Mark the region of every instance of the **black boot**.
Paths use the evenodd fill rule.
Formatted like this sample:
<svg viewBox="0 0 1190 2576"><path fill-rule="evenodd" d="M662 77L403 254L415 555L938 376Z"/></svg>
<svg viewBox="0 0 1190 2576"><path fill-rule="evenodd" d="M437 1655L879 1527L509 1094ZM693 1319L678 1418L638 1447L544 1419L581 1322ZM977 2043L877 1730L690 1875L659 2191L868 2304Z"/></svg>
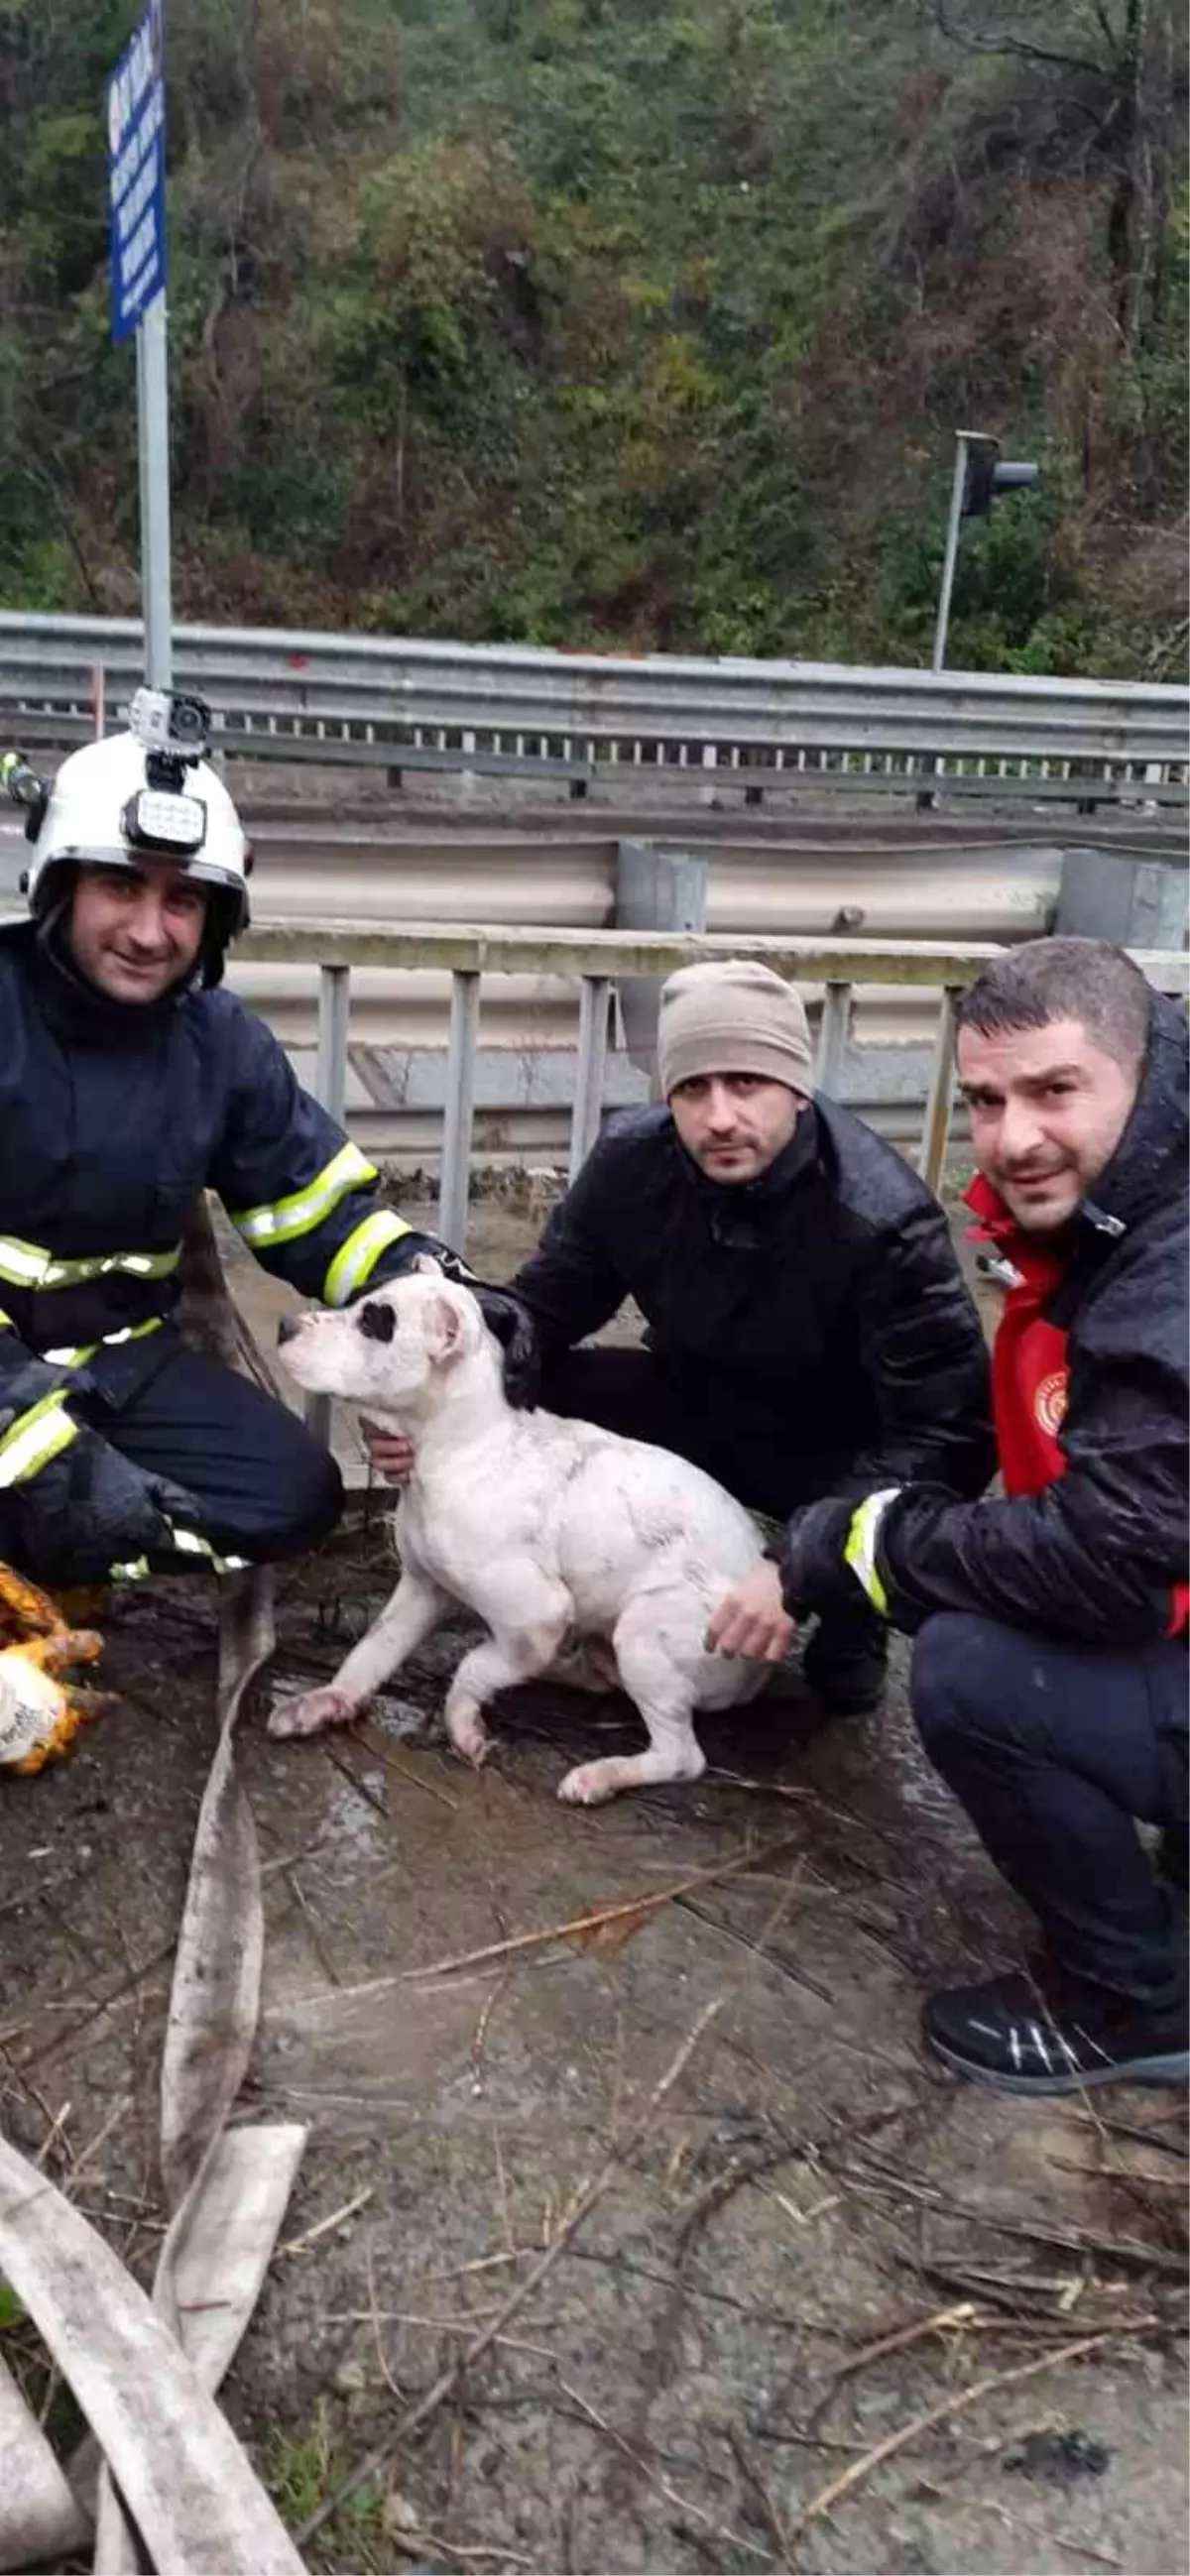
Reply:
<svg viewBox="0 0 1190 2576"><path fill-rule="evenodd" d="M932 2052L961 2074L1004 2091L1041 2096L1067 2095L1110 2082L1180 2083L1190 2077L1190 2029L1185 2001L1156 2009L1071 1981L1057 1980L1046 1995L1026 1977L1011 1974L976 1985L943 1990L930 1997L923 2011L924 2037Z"/></svg>
<svg viewBox="0 0 1190 2576"><path fill-rule="evenodd" d="M803 1677L830 1716L857 1716L871 1712L880 1704L887 1681L888 1630L885 1623L863 1606L845 1616L834 1613L819 1622L802 1658Z"/></svg>

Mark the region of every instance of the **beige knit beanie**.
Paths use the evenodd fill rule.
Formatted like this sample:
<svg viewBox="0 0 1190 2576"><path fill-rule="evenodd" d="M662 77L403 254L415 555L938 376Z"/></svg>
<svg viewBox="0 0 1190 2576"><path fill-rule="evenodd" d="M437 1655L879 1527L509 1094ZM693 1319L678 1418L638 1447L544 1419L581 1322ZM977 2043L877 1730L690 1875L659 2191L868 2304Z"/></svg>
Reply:
<svg viewBox="0 0 1190 2576"><path fill-rule="evenodd" d="M657 1044L658 1070L662 1095L667 1101L680 1083L702 1075L753 1074L808 1094L812 1088L812 1052L805 1010L797 991L767 966L757 962L732 959L700 963L680 970L664 983L660 999Z"/></svg>

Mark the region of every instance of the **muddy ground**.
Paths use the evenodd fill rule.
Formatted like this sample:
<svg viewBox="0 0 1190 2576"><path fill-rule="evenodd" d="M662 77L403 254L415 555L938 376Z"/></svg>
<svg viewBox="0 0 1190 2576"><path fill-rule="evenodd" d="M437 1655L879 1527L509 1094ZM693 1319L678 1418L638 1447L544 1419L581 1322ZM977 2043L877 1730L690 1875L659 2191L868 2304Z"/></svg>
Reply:
<svg viewBox="0 0 1190 2576"><path fill-rule="evenodd" d="M311 2135L281 2251L226 2389L227 2407L295 2528L479 2329L565 2227L576 2197L616 2153L606 2190L496 2342L378 2479L307 2544L311 2568L590 2571L1059 2571L1106 2566L1154 2576L1185 2566L1187 2540L1183 2345L1185 2105L1177 2095L1128 2089L1042 2109L957 2084L920 2055L917 2012L926 1986L1022 1961L1031 1930L914 1748L901 1649L881 1715L827 1726L793 1670L753 1709L706 1726L707 1777L585 1814L557 1806L556 1782L581 1753L635 1740L627 1706L533 1686L500 1703L497 1758L473 1776L443 1749L436 1716L460 1632L440 1632L364 1727L308 1744L272 1745L249 1724L242 1752L266 1865L266 2003L245 2113L308 2120ZM212 1734L214 1603L199 1583L125 1598L107 1619L106 1678L123 1696L54 1771L0 1784L0 2118L69 2190L72 2163L116 2115L75 2196L146 2278L160 2237L154 2094L170 1956ZM392 1579L382 1514L357 1505L333 1544L283 1578L277 1683L327 1676ZM593 1941L554 1940L435 1976L434 1964L625 1901L659 1899ZM711 2000L721 2005L665 2099L649 2100ZM0 2346L31 2377L31 2338L16 2326ZM828 2483L865 2470L825 2508Z"/></svg>

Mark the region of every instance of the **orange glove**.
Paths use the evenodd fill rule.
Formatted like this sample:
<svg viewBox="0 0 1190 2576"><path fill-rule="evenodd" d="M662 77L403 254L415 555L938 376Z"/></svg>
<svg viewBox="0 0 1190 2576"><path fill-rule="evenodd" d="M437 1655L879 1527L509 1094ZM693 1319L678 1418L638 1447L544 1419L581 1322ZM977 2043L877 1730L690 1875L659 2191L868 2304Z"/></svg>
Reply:
<svg viewBox="0 0 1190 2576"><path fill-rule="evenodd" d="M0 1636L10 1640L0 1646L0 1767L30 1775L65 1752L81 1725L105 1705L109 1696L74 1688L60 1678L76 1665L94 1662L102 1652L103 1640L95 1631L70 1629L52 1599L7 1566L0 1565Z"/></svg>

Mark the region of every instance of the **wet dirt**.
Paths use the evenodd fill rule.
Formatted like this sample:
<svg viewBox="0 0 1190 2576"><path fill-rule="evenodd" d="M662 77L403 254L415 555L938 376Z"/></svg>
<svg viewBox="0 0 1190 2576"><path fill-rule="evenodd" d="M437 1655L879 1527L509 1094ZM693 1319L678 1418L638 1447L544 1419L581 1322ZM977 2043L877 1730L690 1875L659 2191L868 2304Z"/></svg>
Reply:
<svg viewBox="0 0 1190 2576"><path fill-rule="evenodd" d="M264 1855L267 1929L264 2013L242 2114L300 2117L311 2132L284 2239L225 2393L230 2418L267 2465L317 2425L332 2486L473 2337L564 2226L575 2196L620 2147L609 2185L531 2298L385 2473L386 2508L309 2543L311 2568L616 2570L1009 2571L1112 2567L1152 2576L1185 2564L1187 2525L1182 2347L1184 2104L1135 2089L1040 2108L958 2085L920 2054L917 2017L925 1988L1023 1961L1031 1928L916 1751L899 1644L885 1707L874 1719L826 1724L793 1669L754 1707L705 1725L706 1778L585 1813L561 1808L555 1787L576 1758L637 1740L628 1705L535 1685L498 1703L494 1760L474 1775L444 1750L437 1712L464 1631L439 1631L363 1727L306 1743L270 1744L260 1723L272 1689L328 1677L394 1578L383 1509L358 1506L319 1557L283 1572L275 1673L256 1693L241 1753ZM212 1734L216 1612L210 1590L166 1583L112 1605L104 1674L123 1696L54 1771L0 1783L0 2118L21 2145L62 2181L108 2119L112 2129L77 2177L76 2197L146 2279L160 2238L155 2095L171 1951ZM633 1899L619 1943L552 1939L440 1972L447 1962ZM932 2411L937 2418L819 2511L825 2486ZM665 2099L649 2100L710 2000L721 2006ZM499 1238L474 1249L492 1276L513 1250L502 1210Z"/></svg>

